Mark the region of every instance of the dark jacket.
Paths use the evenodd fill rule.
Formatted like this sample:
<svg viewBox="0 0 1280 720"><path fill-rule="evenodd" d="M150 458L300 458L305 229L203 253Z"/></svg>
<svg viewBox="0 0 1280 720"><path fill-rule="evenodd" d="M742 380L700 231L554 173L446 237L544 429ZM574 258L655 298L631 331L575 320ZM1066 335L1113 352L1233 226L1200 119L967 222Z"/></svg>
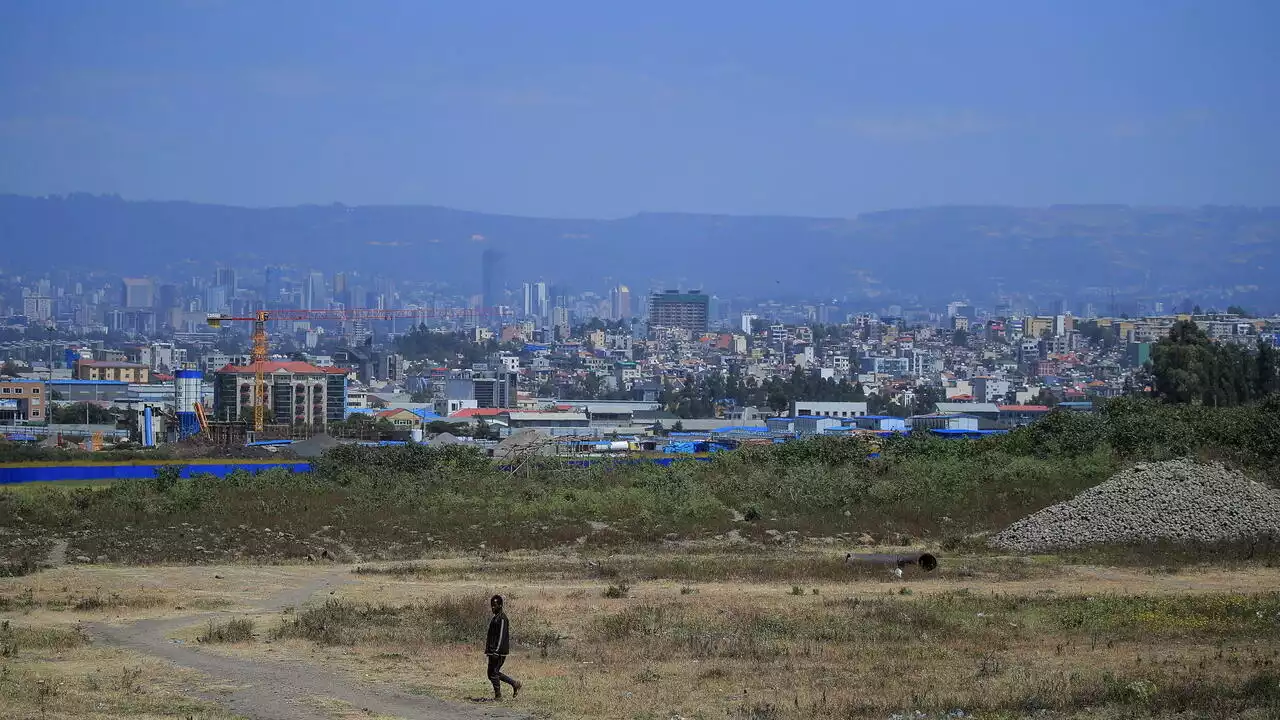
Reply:
<svg viewBox="0 0 1280 720"><path fill-rule="evenodd" d="M505 656L509 654L510 637L509 632L509 623L504 611L494 614L488 627L485 651L486 655L494 655Z"/></svg>

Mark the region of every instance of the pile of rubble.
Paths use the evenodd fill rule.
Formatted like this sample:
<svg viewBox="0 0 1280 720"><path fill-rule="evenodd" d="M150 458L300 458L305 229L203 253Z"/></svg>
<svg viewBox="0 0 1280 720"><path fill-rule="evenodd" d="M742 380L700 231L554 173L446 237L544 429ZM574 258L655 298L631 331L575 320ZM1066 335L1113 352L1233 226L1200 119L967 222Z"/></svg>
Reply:
<svg viewBox="0 0 1280 720"><path fill-rule="evenodd" d="M1218 463L1201 463L1187 459L1139 464L1068 500L1023 518L991 538L993 546L1022 553L1105 544L1137 544L1153 542L1212 543L1246 538L1267 537L1280 539L1280 491L1254 481Z"/></svg>

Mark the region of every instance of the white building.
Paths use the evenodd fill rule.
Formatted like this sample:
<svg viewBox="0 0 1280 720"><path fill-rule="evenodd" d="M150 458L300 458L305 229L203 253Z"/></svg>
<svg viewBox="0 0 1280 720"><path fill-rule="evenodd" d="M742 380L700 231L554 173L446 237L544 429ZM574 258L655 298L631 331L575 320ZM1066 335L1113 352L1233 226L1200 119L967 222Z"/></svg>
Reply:
<svg viewBox="0 0 1280 720"><path fill-rule="evenodd" d="M975 402L982 403L1002 403L1010 388L1010 384L1007 380L999 379L989 376L978 376L971 379L972 392Z"/></svg>
<svg viewBox="0 0 1280 720"><path fill-rule="evenodd" d="M867 412L867 402L824 402L799 400L791 402L790 417L815 416L839 418L848 418L865 416Z"/></svg>

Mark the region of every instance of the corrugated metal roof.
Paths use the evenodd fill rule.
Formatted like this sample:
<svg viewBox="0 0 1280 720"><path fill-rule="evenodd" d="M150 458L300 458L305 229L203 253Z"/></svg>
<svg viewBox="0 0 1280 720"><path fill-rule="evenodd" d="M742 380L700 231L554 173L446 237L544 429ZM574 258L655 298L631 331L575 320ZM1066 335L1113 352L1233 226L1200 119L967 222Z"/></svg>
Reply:
<svg viewBox="0 0 1280 720"><path fill-rule="evenodd" d="M943 413L999 413L999 407L993 403L970 403L948 402L940 402L935 404L936 411Z"/></svg>
<svg viewBox="0 0 1280 720"><path fill-rule="evenodd" d="M538 420L551 421L588 421L587 415L583 413L559 412L509 412L509 419L512 421L534 421Z"/></svg>

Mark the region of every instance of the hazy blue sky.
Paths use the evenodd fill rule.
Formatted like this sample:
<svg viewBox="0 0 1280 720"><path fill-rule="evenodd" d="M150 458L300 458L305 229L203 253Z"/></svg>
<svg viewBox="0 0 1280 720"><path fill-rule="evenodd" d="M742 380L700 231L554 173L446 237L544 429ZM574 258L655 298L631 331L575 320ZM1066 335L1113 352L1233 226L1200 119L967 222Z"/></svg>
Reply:
<svg viewBox="0 0 1280 720"><path fill-rule="evenodd" d="M340 201L351 204L423 204L546 216L620 216L643 210L844 216L875 209L939 204L1097 202L1156 204L1277 204L1280 195L1280 3L1273 0L1002 2L691 2L521 2L115 1L0 0L0 193L114 192L133 199L180 199L253 205Z"/></svg>

